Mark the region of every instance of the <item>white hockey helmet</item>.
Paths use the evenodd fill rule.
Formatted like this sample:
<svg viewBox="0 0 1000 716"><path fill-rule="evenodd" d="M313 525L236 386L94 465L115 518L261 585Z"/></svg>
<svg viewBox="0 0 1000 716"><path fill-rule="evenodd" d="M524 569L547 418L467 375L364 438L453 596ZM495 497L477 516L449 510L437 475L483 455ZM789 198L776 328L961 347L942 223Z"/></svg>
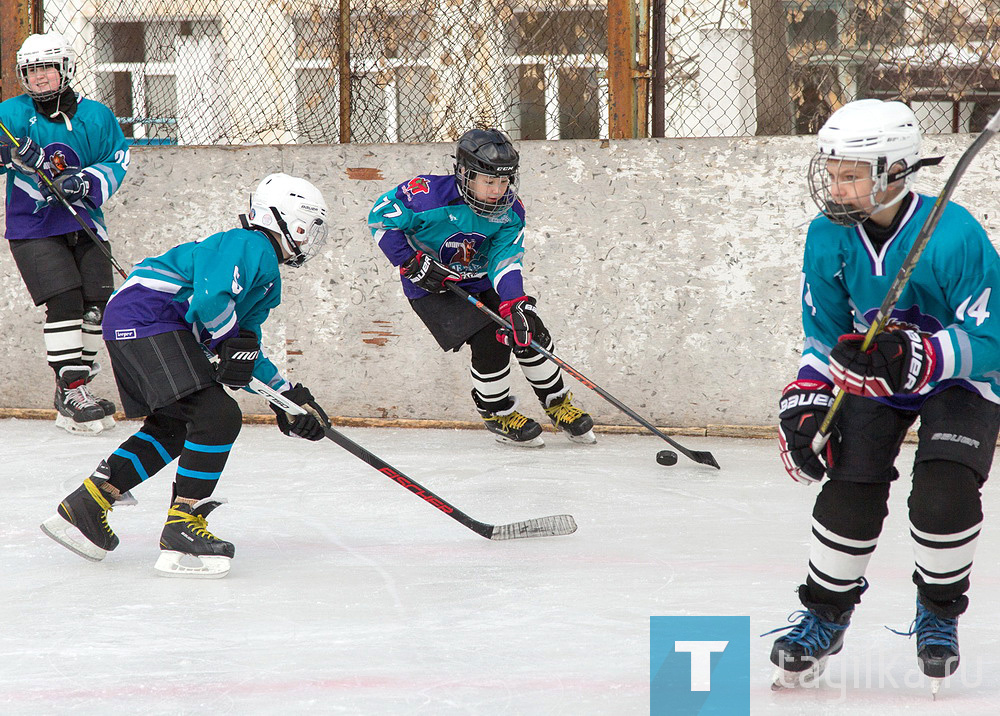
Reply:
<svg viewBox="0 0 1000 716"><path fill-rule="evenodd" d="M862 223L874 213L900 201L913 181L913 175L920 167L940 163L941 158L921 160L921 134L918 122L912 110L902 102L873 99L863 99L848 103L834 112L818 132L818 151L810 163L809 176L810 192L819 209L835 223L850 226ZM831 159L857 163L858 171L869 173L873 183L871 198L872 209L866 211L834 201L830 193L831 178L828 171L828 163ZM879 201L875 197L888 189L889 185L900 180L905 180L899 191Z"/></svg>
<svg viewBox="0 0 1000 716"><path fill-rule="evenodd" d="M320 191L307 180L282 173L267 175L260 183L252 196L247 223L267 230L273 233L282 245L288 258L283 262L290 266L297 267L314 256L325 243L327 238L327 207Z"/></svg>
<svg viewBox="0 0 1000 716"><path fill-rule="evenodd" d="M16 54L16 70L19 81L28 95L37 100L47 100L58 95L68 87L75 76L76 64L76 54L62 35L55 31L43 34L31 34L24 42ZM28 68L54 66L59 70L61 79L58 87L41 92L32 91L27 80Z"/></svg>

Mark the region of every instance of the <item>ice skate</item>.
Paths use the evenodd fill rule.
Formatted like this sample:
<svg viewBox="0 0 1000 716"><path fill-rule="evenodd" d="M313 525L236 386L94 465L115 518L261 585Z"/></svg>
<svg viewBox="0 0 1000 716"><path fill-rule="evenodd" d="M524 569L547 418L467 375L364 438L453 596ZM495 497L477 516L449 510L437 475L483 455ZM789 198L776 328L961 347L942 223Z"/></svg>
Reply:
<svg viewBox="0 0 1000 716"><path fill-rule="evenodd" d="M107 514L115 500L109 493L101 488L108 481L100 476L99 469L60 503L57 513L40 524L42 531L56 541L77 554L91 561L99 561L118 546L119 540L107 523Z"/></svg>
<svg viewBox="0 0 1000 716"><path fill-rule="evenodd" d="M795 612L789 616L790 623L798 616L798 621L791 626L779 628L766 633L770 634L786 630L791 630L775 641L770 656L772 662L777 667L773 676L771 688L776 691L813 684L824 673L829 657L840 652L843 646L844 634L849 625L853 610L840 613L830 605L811 605L808 609Z"/></svg>
<svg viewBox="0 0 1000 716"><path fill-rule="evenodd" d="M931 680L931 688L932 698L936 700L936 696L944 680L955 673L959 665L960 658L957 631L958 619L939 616L926 607L918 596L914 621L908 632L890 631L905 636L917 636L917 659L922 672Z"/></svg>
<svg viewBox="0 0 1000 716"><path fill-rule="evenodd" d="M544 442L541 436L542 428L538 423L520 413L516 408L517 402L512 398L508 398L509 407L495 412L483 407L477 396L473 392L473 397L476 403L477 409L488 430L494 433L497 442L522 447L544 447Z"/></svg>
<svg viewBox="0 0 1000 716"><path fill-rule="evenodd" d="M560 396L550 396L544 409L554 426L562 430L571 441L583 444L593 444L597 442L593 430L593 420L589 415L572 404L572 393L568 391Z"/></svg>
<svg viewBox="0 0 1000 716"><path fill-rule="evenodd" d="M218 538L207 530L207 516L225 500L206 498L192 505L176 501L168 511L168 517L160 538L161 553L154 567L162 576L194 578L222 578L230 571L230 563L235 551L234 545Z"/></svg>
<svg viewBox="0 0 1000 716"><path fill-rule="evenodd" d="M57 410L56 425L70 433L84 435L96 435L104 430L105 411L95 400L86 385L91 371L85 366L67 366L60 369L56 384L54 406Z"/></svg>
<svg viewBox="0 0 1000 716"><path fill-rule="evenodd" d="M97 396L92 396L94 400L102 409L105 417L101 420L104 431L109 430L115 427L116 423L114 419L114 415L117 409L115 403L108 399ZM100 363L96 362L90 366L90 372L86 382L88 386L101 371L101 367Z"/></svg>

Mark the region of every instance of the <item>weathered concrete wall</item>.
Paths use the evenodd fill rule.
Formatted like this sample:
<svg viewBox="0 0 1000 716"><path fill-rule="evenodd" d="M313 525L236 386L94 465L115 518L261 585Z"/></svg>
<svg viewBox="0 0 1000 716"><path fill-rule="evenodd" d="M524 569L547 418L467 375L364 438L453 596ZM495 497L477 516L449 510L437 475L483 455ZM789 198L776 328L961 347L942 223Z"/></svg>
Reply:
<svg viewBox="0 0 1000 716"><path fill-rule="evenodd" d="M556 341L556 353L657 425L772 424L778 392L794 375L800 344L798 285L805 226L814 213L805 185L805 168L814 143L808 136L756 139L522 142L522 192L527 212L525 281ZM126 268L148 255L231 226L260 177L277 170L305 176L322 189L332 210L333 224L328 252L299 270L285 269L285 300L265 326L265 347L291 379L308 385L332 415L474 420L469 395L468 354L443 354L404 301L395 272L374 245L366 226L367 211L378 194L417 173L451 171L450 144L229 148L142 148L133 150L129 177L106 209L117 258ZM8 251L0 251L0 357L8 378L0 383L0 407L51 408L52 376L45 363L41 332L44 312L32 306ZM1000 164L1000 147L987 147L970 167L956 195L997 237L1000 202L994 190ZM926 152L946 154L944 168L924 170L917 188L936 195L970 138L960 135L928 138ZM578 386L575 394L600 424L631 424L631 420L589 390ZM515 369L515 392L530 399L529 387ZM253 412L267 412L258 398L243 402ZM111 380L101 376L97 387L114 395ZM526 411L538 418L540 412L529 399Z"/></svg>

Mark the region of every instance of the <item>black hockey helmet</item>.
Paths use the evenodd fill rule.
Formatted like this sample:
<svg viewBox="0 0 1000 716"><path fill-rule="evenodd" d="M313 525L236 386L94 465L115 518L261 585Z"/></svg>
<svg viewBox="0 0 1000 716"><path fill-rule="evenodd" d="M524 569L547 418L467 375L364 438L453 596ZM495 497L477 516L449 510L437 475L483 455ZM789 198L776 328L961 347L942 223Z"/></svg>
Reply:
<svg viewBox="0 0 1000 716"><path fill-rule="evenodd" d="M507 210L513 205L517 197L519 156L509 138L501 131L494 129L472 129L463 134L457 142L455 172L458 187L463 198L476 213L487 218L495 218L505 215ZM476 175L506 178L509 182L505 194L495 203L476 198L469 189L469 183Z"/></svg>

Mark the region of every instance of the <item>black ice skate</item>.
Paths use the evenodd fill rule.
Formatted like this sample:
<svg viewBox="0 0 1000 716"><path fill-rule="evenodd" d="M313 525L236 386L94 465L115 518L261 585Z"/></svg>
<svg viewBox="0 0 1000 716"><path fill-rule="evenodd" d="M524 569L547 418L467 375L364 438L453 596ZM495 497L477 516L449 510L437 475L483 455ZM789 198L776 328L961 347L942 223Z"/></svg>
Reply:
<svg viewBox="0 0 1000 716"><path fill-rule="evenodd" d="M116 423L113 417L117 409L115 403L108 399L92 395L95 402L102 408L104 415L101 422L104 430L109 430L115 427ZM90 371L86 382L88 386L101 371L101 367L100 363L96 362L90 365Z"/></svg>
<svg viewBox="0 0 1000 716"><path fill-rule="evenodd" d="M105 411L95 400L86 385L90 375L90 369L86 366L67 366L60 369L56 384L54 406L57 410L56 425L70 433L86 435L96 435L104 430Z"/></svg>
<svg viewBox="0 0 1000 716"><path fill-rule="evenodd" d="M206 498L192 505L178 501L169 508L167 520L160 538L161 553L154 567L163 576L198 578L222 578L228 573L235 549L233 544L220 539L208 531L206 517L225 500Z"/></svg>
<svg viewBox="0 0 1000 716"><path fill-rule="evenodd" d="M553 424L565 433L571 441L584 444L596 444L596 438L593 432L593 420L589 415L572 404L572 393L568 391L560 396L550 396L544 409Z"/></svg>
<svg viewBox="0 0 1000 716"><path fill-rule="evenodd" d="M508 397L508 408L494 412L484 407L474 391L473 396L478 411L488 430L494 433L497 442L524 447L544 447L544 442L541 436L542 428L538 423L522 414L516 410L516 400Z"/></svg>
<svg viewBox="0 0 1000 716"><path fill-rule="evenodd" d="M798 621L791 626L779 628L766 633L770 634L786 630L790 631L774 642L770 657L777 668L772 681L772 690L778 690L811 684L817 680L825 670L828 657L839 653L843 646L845 632L850 623L854 609L842 612L829 605L808 604L807 609L798 611L789 616L790 623L798 616Z"/></svg>
<svg viewBox="0 0 1000 716"><path fill-rule="evenodd" d="M917 658L922 672L931 679L932 696L935 700L943 680L956 672L960 659L957 631L958 616L951 618L938 615L926 606L918 595L915 618L908 632L891 631L906 636L917 636Z"/></svg>
<svg viewBox="0 0 1000 716"><path fill-rule="evenodd" d="M42 531L53 539L77 554L91 561L99 561L118 546L119 540L107 523L107 512L113 509L114 498L101 488L106 482L99 469L85 480L83 484L61 502L56 513L41 524Z"/></svg>

